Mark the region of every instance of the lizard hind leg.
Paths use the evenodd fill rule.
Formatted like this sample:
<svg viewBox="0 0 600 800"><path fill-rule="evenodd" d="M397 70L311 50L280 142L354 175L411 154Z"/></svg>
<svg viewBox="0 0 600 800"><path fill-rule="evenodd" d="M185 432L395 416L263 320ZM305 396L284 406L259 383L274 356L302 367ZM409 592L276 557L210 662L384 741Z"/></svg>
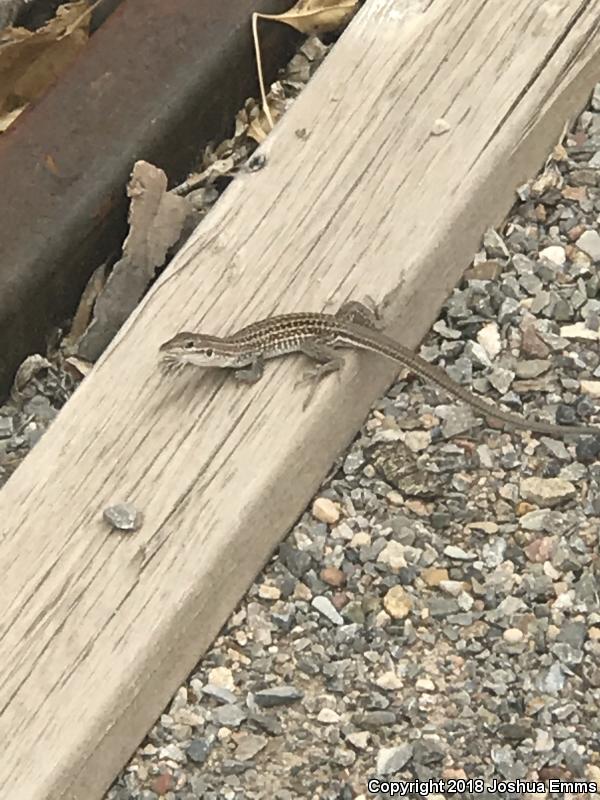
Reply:
<svg viewBox="0 0 600 800"><path fill-rule="evenodd" d="M385 327L379 309L372 299L368 298L369 305L358 301L348 301L341 306L335 315L340 321L356 324L379 331Z"/></svg>
<svg viewBox="0 0 600 800"><path fill-rule="evenodd" d="M311 384L311 388L303 404L303 411L307 408L313 398L320 381L328 374L336 371L339 379L339 372L343 366L345 360L334 347L314 340L308 340L303 343L300 350L304 355L317 364L312 369L305 371L304 376L295 384L298 386L307 383Z"/></svg>

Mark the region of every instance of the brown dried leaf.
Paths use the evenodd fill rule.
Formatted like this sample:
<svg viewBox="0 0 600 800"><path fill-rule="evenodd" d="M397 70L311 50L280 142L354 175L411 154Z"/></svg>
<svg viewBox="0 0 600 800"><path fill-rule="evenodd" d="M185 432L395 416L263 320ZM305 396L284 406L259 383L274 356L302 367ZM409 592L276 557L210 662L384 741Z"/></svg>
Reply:
<svg viewBox="0 0 600 800"><path fill-rule="evenodd" d="M162 170L143 160L135 163L127 190L131 201L129 213L130 230L123 246L123 255L128 258L145 277L148 283L154 276L156 268L163 264L168 249L177 242L190 210L185 200L166 191L167 177Z"/></svg>
<svg viewBox="0 0 600 800"><path fill-rule="evenodd" d="M90 361L95 361L137 304L155 275L157 268L164 264L168 250L179 241L186 225L193 218L194 210L186 199L166 191L167 177L162 170L144 161L137 161L134 166L127 190L131 200L129 212L129 232L123 246L123 255L113 268L102 291L96 300L93 319L79 343L78 355Z"/></svg>
<svg viewBox="0 0 600 800"><path fill-rule="evenodd" d="M268 133L266 132L259 119L254 119L250 121L248 128L248 136L259 144L266 139ZM264 119L266 122L266 115L263 114ZM272 121L275 121L274 117Z"/></svg>
<svg viewBox="0 0 600 800"><path fill-rule="evenodd" d="M75 356L70 356L64 360L64 368L71 376L77 380L81 380L87 377L93 368L93 364L90 362Z"/></svg>
<svg viewBox="0 0 600 800"><path fill-rule="evenodd" d="M64 345L69 348L75 345L80 339L90 322L94 306L97 298L103 289L106 281L106 270L107 266L104 262L94 271L87 284L82 295L68 335L64 338Z"/></svg>
<svg viewBox="0 0 600 800"><path fill-rule="evenodd" d="M289 25L302 33L317 35L335 31L348 22L357 9L358 0L299 0L296 4L286 12L277 15L257 14L260 18L276 20Z"/></svg>
<svg viewBox="0 0 600 800"><path fill-rule="evenodd" d="M39 98L67 67L87 42L89 18L87 1L81 1L59 6L55 17L44 26L33 32L22 28L6 28L0 35L0 131L5 130L29 103Z"/></svg>
<svg viewBox="0 0 600 800"><path fill-rule="evenodd" d="M259 107L253 99L248 99L243 109L239 111L235 121L244 126L242 127L246 135L254 140L259 144L266 138L270 130L269 122L265 113ZM273 121L277 121L279 114L272 108L272 117Z"/></svg>

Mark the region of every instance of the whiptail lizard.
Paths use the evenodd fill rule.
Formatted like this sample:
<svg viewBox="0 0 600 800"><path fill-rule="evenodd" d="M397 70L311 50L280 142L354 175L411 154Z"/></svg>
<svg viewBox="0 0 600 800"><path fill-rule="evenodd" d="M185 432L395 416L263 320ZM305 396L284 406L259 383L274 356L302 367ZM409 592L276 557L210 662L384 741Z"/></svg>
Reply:
<svg viewBox="0 0 600 800"><path fill-rule="evenodd" d="M509 427L557 436L572 434L600 435L600 427L581 425L560 425L531 420L503 410L478 396L449 377L445 371L425 360L409 349L378 331L378 317L368 308L359 302L348 302L334 315L323 313L294 313L271 317L249 325L226 337L219 337L182 331L160 347L163 364L168 367L177 367L189 364L202 367L232 368L238 380L252 384L262 377L265 360L296 352L304 354L319 365L310 375L318 380L328 373L338 371L345 361L335 348L345 348L371 351L400 363L418 375L431 381L470 406L482 416L500 421Z"/></svg>

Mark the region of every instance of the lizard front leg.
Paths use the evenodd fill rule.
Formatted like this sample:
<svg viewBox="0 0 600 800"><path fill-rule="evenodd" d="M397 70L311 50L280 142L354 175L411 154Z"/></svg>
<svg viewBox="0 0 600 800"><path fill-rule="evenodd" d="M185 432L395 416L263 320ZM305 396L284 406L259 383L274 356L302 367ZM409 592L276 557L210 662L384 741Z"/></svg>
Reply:
<svg viewBox="0 0 600 800"><path fill-rule="evenodd" d="M234 369L234 374L237 381L250 385L256 383L262 378L264 371L264 363L263 358L259 355L257 355L248 367Z"/></svg>

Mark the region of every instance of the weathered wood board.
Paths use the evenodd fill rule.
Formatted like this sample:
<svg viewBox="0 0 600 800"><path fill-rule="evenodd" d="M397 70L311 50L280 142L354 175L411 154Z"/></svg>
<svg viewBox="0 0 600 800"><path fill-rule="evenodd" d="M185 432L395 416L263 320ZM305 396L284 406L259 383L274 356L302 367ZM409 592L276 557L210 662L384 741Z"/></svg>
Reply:
<svg viewBox="0 0 600 800"><path fill-rule="evenodd" d="M336 455L349 442L369 406L394 375L394 367L371 356L350 356L341 383L333 380L321 387L308 412L302 412L303 392L292 390L299 373L295 358L269 364L264 381L248 389L221 375L193 373L167 380L157 368L157 348L162 341L183 327L220 333L277 311L334 309L347 298L390 296L391 333L414 347L435 318L440 305L470 259L483 230L507 212L514 188L538 168L568 117L581 108L600 72L600 0L512 0L368 0L309 86L265 144L266 168L238 178L176 259L168 279L156 287L26 461L0 493L0 723L6 796L20 800L94 799L100 795L209 643L274 547L300 513ZM108 532L102 521L102 508L120 499L131 501L146 514L144 527L131 537ZM451 129L442 136L430 135L435 119L444 117Z"/></svg>

